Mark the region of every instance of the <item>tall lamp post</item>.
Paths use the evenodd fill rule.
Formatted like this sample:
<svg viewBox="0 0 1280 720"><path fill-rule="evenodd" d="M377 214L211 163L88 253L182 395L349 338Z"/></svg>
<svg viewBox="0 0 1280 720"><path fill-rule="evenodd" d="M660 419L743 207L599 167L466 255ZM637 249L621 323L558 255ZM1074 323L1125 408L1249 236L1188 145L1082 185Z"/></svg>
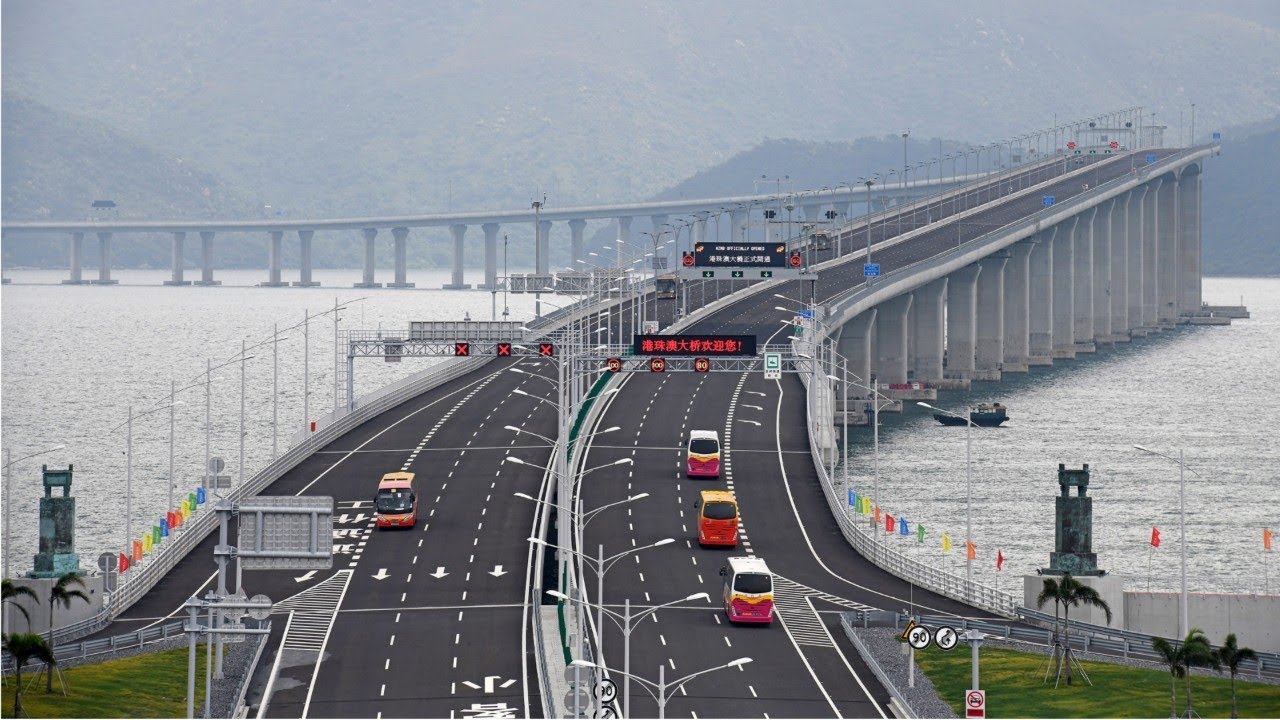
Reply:
<svg viewBox="0 0 1280 720"><path fill-rule="evenodd" d="M968 414L962 415L936 407L922 401L918 401L917 405L954 417L964 420L966 425L966 508L965 512L966 522L966 544L965 549L966 567L966 600L970 599L972 592L972 562L969 558L968 550L972 541L971 526L971 469L972 465L971 458L971 430L974 424Z"/></svg>
<svg viewBox="0 0 1280 720"><path fill-rule="evenodd" d="M866 264L871 264L872 257L871 250L872 245L871 216L871 189L874 183L873 178L866 178L862 180L866 188L866 204L867 210L866 217L867 233ZM870 276L864 279L869 288L873 283L873 279Z"/></svg>
<svg viewBox="0 0 1280 720"><path fill-rule="evenodd" d="M1185 472L1187 468L1183 458L1183 452L1180 448L1177 458L1164 454L1140 445L1134 445L1134 448L1142 452L1169 460L1179 465L1179 515L1181 570L1180 615L1180 628L1178 637L1185 637L1189 631L1187 578L1186 569L1187 547L1185 525ZM1190 471L1198 477L1204 478L1194 470Z"/></svg>
<svg viewBox="0 0 1280 720"><path fill-rule="evenodd" d="M125 546L128 547L132 539L132 509L131 505L132 493L132 426L134 418L141 418L152 413L162 410L170 409L175 406L187 404L183 401L177 400L169 405L159 406L135 415L132 411L132 405L128 409L128 418L125 423L116 426L109 432L114 432L122 427L127 427L126 438L126 532Z"/></svg>
<svg viewBox="0 0 1280 720"><path fill-rule="evenodd" d="M658 720L665 720L665 708L667 703L681 687L694 678L715 671L741 666L754 661L749 656L733 660L727 663L690 674L669 682L665 681L665 665L659 665L659 679L656 683L636 675L624 675L636 680L654 698L658 705ZM576 660L570 665L578 667L594 668L604 670L600 665L582 660Z"/></svg>

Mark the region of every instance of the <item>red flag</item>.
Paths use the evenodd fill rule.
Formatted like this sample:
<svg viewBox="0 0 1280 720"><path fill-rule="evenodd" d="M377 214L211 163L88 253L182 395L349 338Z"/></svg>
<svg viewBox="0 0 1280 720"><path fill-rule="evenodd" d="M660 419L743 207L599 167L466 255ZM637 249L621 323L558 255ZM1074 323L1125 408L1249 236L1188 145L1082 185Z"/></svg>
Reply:
<svg viewBox="0 0 1280 720"><path fill-rule="evenodd" d="M885 516L885 530L890 533L894 532L895 524L895 519L890 515L886 513Z"/></svg>
<svg viewBox="0 0 1280 720"><path fill-rule="evenodd" d="M998 571L1001 571L1004 560L1004 557L1001 551L998 549L996 561L996 566Z"/></svg>
<svg viewBox="0 0 1280 720"><path fill-rule="evenodd" d="M1268 529L1264 528L1263 531L1263 540L1264 550L1268 551L1272 550L1271 543L1273 537L1273 533Z"/></svg>
<svg viewBox="0 0 1280 720"><path fill-rule="evenodd" d="M127 571L130 566L130 561L128 557L124 553L120 553L118 560L118 571L122 573Z"/></svg>
<svg viewBox="0 0 1280 720"><path fill-rule="evenodd" d="M968 560L976 560L976 545L971 541L966 541L966 555Z"/></svg>
<svg viewBox="0 0 1280 720"><path fill-rule="evenodd" d="M1155 527L1153 527L1151 535L1150 544L1153 547L1159 547L1161 542L1160 537L1160 531Z"/></svg>

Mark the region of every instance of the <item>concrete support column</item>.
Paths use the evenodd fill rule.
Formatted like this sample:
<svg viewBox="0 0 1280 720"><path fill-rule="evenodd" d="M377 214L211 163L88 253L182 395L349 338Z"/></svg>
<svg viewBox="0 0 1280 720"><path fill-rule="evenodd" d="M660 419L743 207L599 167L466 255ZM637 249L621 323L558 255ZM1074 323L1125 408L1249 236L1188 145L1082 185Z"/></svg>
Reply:
<svg viewBox="0 0 1280 720"><path fill-rule="evenodd" d="M213 231L200 231L201 244L201 280L193 284L200 286L216 286L221 284L221 281L217 281L213 279L213 245L215 234Z"/></svg>
<svg viewBox="0 0 1280 720"><path fill-rule="evenodd" d="M1042 231L1036 236L1029 260L1028 317L1028 365L1052 365L1054 315L1054 240L1058 232L1058 226L1053 226Z"/></svg>
<svg viewBox="0 0 1280 720"><path fill-rule="evenodd" d="M1157 284L1157 319L1161 327L1168 328L1176 324L1178 312L1180 270L1179 233L1179 181L1175 178L1164 182L1158 193L1158 220L1157 261L1159 266Z"/></svg>
<svg viewBox="0 0 1280 720"><path fill-rule="evenodd" d="M801 206L803 211L805 223L814 224L816 228L822 228L826 227L827 220L822 215L823 204L806 204ZM799 231L798 225L797 227L788 228L788 236L792 235Z"/></svg>
<svg viewBox="0 0 1280 720"><path fill-rule="evenodd" d="M98 232L97 234L99 241L99 276L97 280L92 281L92 284L99 285L109 285L118 284L118 281L111 278L110 274L111 270L111 250L112 232Z"/></svg>
<svg viewBox="0 0 1280 720"><path fill-rule="evenodd" d="M907 381L908 314L912 299L912 294L904 294L877 305L877 317L875 326L876 382L883 384L901 384Z"/></svg>
<svg viewBox="0 0 1280 720"><path fill-rule="evenodd" d="M1098 210L1096 206L1080 213L1072 234L1074 242L1074 256L1073 331L1076 352L1091 352L1095 350L1093 325L1094 313L1093 280L1093 224Z"/></svg>
<svg viewBox="0 0 1280 720"><path fill-rule="evenodd" d="M294 287L312 287L319 286L319 282L312 280L312 271L313 267L312 252L313 230L299 230L298 234L300 243L299 272L299 281L292 282Z"/></svg>
<svg viewBox="0 0 1280 720"><path fill-rule="evenodd" d="M1149 332L1158 330L1159 326L1157 314L1159 273L1158 272L1158 239L1159 235L1158 196L1163 180L1158 178L1146 184L1147 190L1143 204L1142 241L1143 250L1142 315L1142 325Z"/></svg>
<svg viewBox="0 0 1280 720"><path fill-rule="evenodd" d="M973 264L955 271L948 277L947 296L946 378L969 379L973 377L975 365L976 309L976 293L977 279L983 268L978 264Z"/></svg>
<svg viewBox="0 0 1280 720"><path fill-rule="evenodd" d="M843 326L838 343L838 352L848 359L850 377L869 384L872 370L871 347L872 334L876 325L877 309L873 308L858 315ZM851 387L851 397L855 392L861 396L866 396L862 388Z"/></svg>
<svg viewBox="0 0 1280 720"><path fill-rule="evenodd" d="M69 279L62 281L62 284L70 284L74 285L85 284L82 274L82 261L84 232L75 232L71 234L69 245Z"/></svg>
<svg viewBox="0 0 1280 720"><path fill-rule="evenodd" d="M1128 300L1127 305L1128 327L1131 336L1141 336L1146 334L1143 321L1144 275L1144 202L1148 191L1146 186L1142 184L1129 192L1128 212L1126 220L1126 230L1128 251L1127 266L1128 278L1127 282Z"/></svg>
<svg viewBox="0 0 1280 720"><path fill-rule="evenodd" d="M1098 206L1093 225L1093 331L1095 344L1111 345L1114 341L1111 335L1111 294L1112 290L1111 269L1111 218L1114 207L1114 199L1105 202Z"/></svg>
<svg viewBox="0 0 1280 720"><path fill-rule="evenodd" d="M1004 353L1001 368L1003 372L1024 372L1028 370L1030 297L1029 285L1030 271L1030 257L1035 245L1033 239L1014 244L1011 248L1011 257L1005 268L1004 289L1003 337Z"/></svg>
<svg viewBox="0 0 1280 720"><path fill-rule="evenodd" d="M1075 358L1073 314L1074 310L1074 232L1079 216L1074 216L1058 225L1053 244L1052 262L1053 268L1053 296L1052 305L1053 321L1051 358Z"/></svg>
<svg viewBox="0 0 1280 720"><path fill-rule="evenodd" d="M378 232L376 228L367 228L362 230L364 242L364 265L362 282L353 284L353 287L362 288L380 288L383 284L375 282L375 240Z"/></svg>
<svg viewBox="0 0 1280 720"><path fill-rule="evenodd" d="M491 290L497 289L498 285L497 278L497 242L500 225L496 223L487 223L482 225L482 229L485 235L484 256L485 267L484 274L484 284L479 286L480 289ZM581 269L576 262L573 269L577 270Z"/></svg>
<svg viewBox="0 0 1280 720"><path fill-rule="evenodd" d="M552 223L548 220L540 220L535 230L535 272L539 275L546 275L550 273L549 254L549 239Z"/></svg>
<svg viewBox="0 0 1280 720"><path fill-rule="evenodd" d="M1129 292L1128 287L1128 258L1129 252L1127 228L1127 221L1129 214L1128 206L1131 196L1127 193L1115 199L1110 221L1111 261L1111 288L1110 301L1111 323L1111 337L1114 342L1129 342L1128 305Z"/></svg>
<svg viewBox="0 0 1280 720"><path fill-rule="evenodd" d="M1178 305L1179 315L1200 311L1202 301L1201 212L1201 175L1197 168L1186 168L1179 183L1178 206L1179 210L1178 237L1178 250L1181 279L1179 283L1180 291Z"/></svg>
<svg viewBox="0 0 1280 720"><path fill-rule="evenodd" d="M171 259L171 279L164 282L165 286L179 286L190 285L190 282L184 280L184 244L186 232L173 232L172 242Z"/></svg>
<svg viewBox="0 0 1280 720"><path fill-rule="evenodd" d="M975 366L973 380L1000 380L1004 351L1004 273L1011 254L1003 251L986 257L978 262L982 269L977 282L975 324Z"/></svg>
<svg viewBox="0 0 1280 720"><path fill-rule="evenodd" d="M934 383L943 379L943 351L945 342L944 311L945 296L948 280L944 276L914 290L911 308L914 321L911 326L914 354L912 369L915 381Z"/></svg>
<svg viewBox="0 0 1280 720"><path fill-rule="evenodd" d="M738 208L730 211L731 227L731 232L728 241L733 242L742 242L746 240L746 236L749 220L749 210Z"/></svg>
<svg viewBox="0 0 1280 720"><path fill-rule="evenodd" d="M695 219L692 228L691 242L695 243L707 241L707 230L708 214L704 212L695 213Z"/></svg>
<svg viewBox="0 0 1280 720"><path fill-rule="evenodd" d="M451 282L443 286L443 289L460 290L470 289L470 285L465 283L464 272L465 245L464 241L467 225L457 224L449 227L453 242ZM545 251L545 244L540 243L537 255L539 267L538 272L543 275L546 271L541 266L547 262ZM545 242L545 232L539 234L544 235L542 239Z"/></svg>
<svg viewBox="0 0 1280 720"><path fill-rule="evenodd" d="M392 228L394 248L394 282L386 283L388 288L412 288L416 285L407 281L407 237L409 233L409 228L405 227Z"/></svg>
<svg viewBox="0 0 1280 720"><path fill-rule="evenodd" d="M581 261L585 258L584 249L584 234L586 221L582 219L573 219L568 222L571 233L571 260L570 269L574 271L584 271L584 266Z"/></svg>
<svg viewBox="0 0 1280 720"><path fill-rule="evenodd" d="M619 258L627 252L631 241L631 227L632 217L617 217L617 242L615 246L615 257ZM619 264L621 260L616 260L615 265Z"/></svg>
<svg viewBox="0 0 1280 720"><path fill-rule="evenodd" d="M281 282L281 256L283 231L269 231L268 274L268 281L259 284L260 287L277 287L288 286L288 282Z"/></svg>

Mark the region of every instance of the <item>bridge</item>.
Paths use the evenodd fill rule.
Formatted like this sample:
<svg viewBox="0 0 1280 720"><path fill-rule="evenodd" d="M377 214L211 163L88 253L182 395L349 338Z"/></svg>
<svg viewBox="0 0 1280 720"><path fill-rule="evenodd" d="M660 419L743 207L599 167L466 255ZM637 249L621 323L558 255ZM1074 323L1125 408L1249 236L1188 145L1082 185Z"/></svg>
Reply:
<svg viewBox="0 0 1280 720"><path fill-rule="evenodd" d="M839 611L903 608L909 595L925 614L970 617L1012 616L1022 599L930 568L882 547L848 512L837 475L839 426L855 425L876 392L904 400L984 381L1189 323L1216 321L1200 302L1200 175L1217 146L1058 155L971 180L843 223L830 246L809 248L813 281L686 281L677 298L658 298L649 285L634 297L599 292L526 328L524 340L552 339L557 354L472 358L430 373L401 393L349 408L317 437L290 452L249 482L243 493L330 495L337 501L337 573L315 575L263 570L245 576L249 591L284 599L271 643L280 658L263 714L270 717L465 716L483 711L564 717L571 659L601 664L622 685L618 672L674 679L747 656L754 660L689 684L672 697L666 713L696 716L888 717L891 697L840 630ZM719 607L722 553L697 546L693 503L703 485L683 477L683 442L692 429L718 430L724 442L723 482L735 492L742 511L740 553L765 558L776 575L779 622L769 629L729 627ZM717 365L708 372L607 371L603 359L628 355L623 344L594 342L607 325L628 338L641 317L656 318L665 332L754 335L762 346L783 346L788 373L769 381L752 366ZM215 537L193 532L182 557L124 585L105 634L136 629L174 617L184 599L208 590ZM373 532L370 497L376 477L398 469L418 473L421 521L411 532ZM597 609L579 612L582 602L647 615L625 637ZM632 683L631 715L657 716L655 701ZM590 570L598 553L615 558L602 583ZM881 265L882 276L868 283L862 267L870 259Z"/></svg>

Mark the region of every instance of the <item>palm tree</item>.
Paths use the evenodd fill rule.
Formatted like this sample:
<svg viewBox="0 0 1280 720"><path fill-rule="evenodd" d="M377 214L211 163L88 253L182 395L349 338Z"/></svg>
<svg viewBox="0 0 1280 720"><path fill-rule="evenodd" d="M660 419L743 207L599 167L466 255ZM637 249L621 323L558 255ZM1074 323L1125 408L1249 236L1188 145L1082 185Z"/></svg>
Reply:
<svg viewBox="0 0 1280 720"><path fill-rule="evenodd" d="M33 603L38 603L38 597L34 591L28 586L15 584L12 580L5 578L3 581L3 603L12 603L16 609L24 615L29 629L30 629L30 617L27 609L17 602L17 599L21 597L30 597Z"/></svg>
<svg viewBox="0 0 1280 720"><path fill-rule="evenodd" d="M1186 672L1180 647L1161 637L1155 637L1152 642L1153 648L1164 663L1168 665L1171 676L1171 718L1177 718L1176 705L1176 679L1184 676Z"/></svg>
<svg viewBox="0 0 1280 720"><path fill-rule="evenodd" d="M1220 665L1216 654L1201 629L1192 628L1184 640L1181 647L1182 660L1186 670L1185 677L1187 696L1185 714L1188 718L1192 717L1192 690L1191 686L1192 668L1198 666L1206 666L1218 669Z"/></svg>
<svg viewBox="0 0 1280 720"><path fill-rule="evenodd" d="M1103 610L1108 625L1112 620L1112 612L1107 603L1095 589L1076 580L1069 574L1064 574L1063 578L1059 585L1061 600L1063 606L1064 638L1067 656L1073 656L1069 640L1069 611L1071 607L1084 606L1092 606ZM1068 685L1072 685L1072 674L1070 662L1068 662L1066 679Z"/></svg>
<svg viewBox="0 0 1280 720"><path fill-rule="evenodd" d="M1053 658L1049 669L1057 676L1057 664L1058 658L1056 645L1059 635L1059 614L1061 605L1060 584L1055 578L1044 578L1042 590L1036 598L1037 609L1042 609L1051 598L1054 602L1055 616L1054 632L1053 636L1054 641L1050 648Z"/></svg>
<svg viewBox="0 0 1280 720"><path fill-rule="evenodd" d="M81 573L74 571L61 575L50 591L49 600L50 613L48 646L51 650L55 647L54 642L54 609L57 604L61 604L65 609L70 609L72 600L78 598L88 603L89 598L84 591L74 587L85 588ZM46 691L52 693L52 671L48 674Z"/></svg>
<svg viewBox="0 0 1280 720"><path fill-rule="evenodd" d="M33 659L46 663L51 668L55 661L51 649L40 635L32 633L4 635L3 644L4 649L10 653L14 660L16 671L16 676L13 717L18 718L22 715L21 695L23 690L22 671L25 664Z"/></svg>
<svg viewBox="0 0 1280 720"><path fill-rule="evenodd" d="M1231 681L1232 703L1231 718L1238 718L1236 697L1235 678L1238 673L1240 664L1244 661L1258 658L1254 649L1238 647L1236 633L1229 633L1216 654L1218 661L1229 670Z"/></svg>

